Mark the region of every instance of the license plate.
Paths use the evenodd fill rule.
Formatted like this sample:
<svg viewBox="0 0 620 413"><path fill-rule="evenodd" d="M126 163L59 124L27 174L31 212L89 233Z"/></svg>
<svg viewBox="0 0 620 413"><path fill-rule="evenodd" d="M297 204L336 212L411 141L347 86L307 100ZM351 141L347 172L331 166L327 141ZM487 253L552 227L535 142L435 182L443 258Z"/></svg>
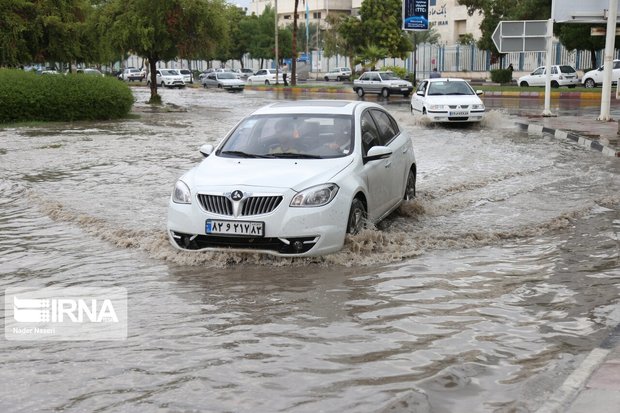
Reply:
<svg viewBox="0 0 620 413"><path fill-rule="evenodd" d="M450 113L449 111L449 116L469 116L469 112L467 111L451 111Z"/></svg>
<svg viewBox="0 0 620 413"><path fill-rule="evenodd" d="M402 89L401 87L401 91L406 91L409 89L407 87L403 87Z"/></svg>
<svg viewBox="0 0 620 413"><path fill-rule="evenodd" d="M230 235L235 236L243 236L264 237L264 222L244 221L237 221L217 220L207 219L205 225L205 230L206 234Z"/></svg>

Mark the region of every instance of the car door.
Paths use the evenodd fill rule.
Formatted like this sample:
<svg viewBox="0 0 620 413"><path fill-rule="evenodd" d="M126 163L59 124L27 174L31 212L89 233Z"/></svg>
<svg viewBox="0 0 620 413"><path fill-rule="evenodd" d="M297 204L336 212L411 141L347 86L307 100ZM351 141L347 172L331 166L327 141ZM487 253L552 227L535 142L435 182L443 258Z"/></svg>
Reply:
<svg viewBox="0 0 620 413"><path fill-rule="evenodd" d="M412 111L416 114L422 114L427 91L427 87L429 83L428 81L422 81L418 86L412 98L411 105Z"/></svg>
<svg viewBox="0 0 620 413"><path fill-rule="evenodd" d="M409 151L413 149L411 141L405 134L401 134L397 123L389 113L382 109L371 109L370 112L375 122L379 135L380 144L389 147L392 151L391 157L387 159L389 167L389 180L385 182L390 191L390 201L388 207L392 207L403 199L405 184L408 174L408 167Z"/></svg>
<svg viewBox="0 0 620 413"><path fill-rule="evenodd" d="M545 68L543 67L539 67L533 72L532 73L530 77L530 82L527 82L532 86L544 86L545 84Z"/></svg>
<svg viewBox="0 0 620 413"><path fill-rule="evenodd" d="M619 77L620 79L620 60L615 60L613 61L612 80L612 84L615 84L618 80Z"/></svg>
<svg viewBox="0 0 620 413"><path fill-rule="evenodd" d="M254 76L252 77L253 81L253 83L264 83L265 78L266 80L267 71L263 69L262 70L258 70Z"/></svg>
<svg viewBox="0 0 620 413"><path fill-rule="evenodd" d="M205 79L205 85L207 88L210 87L217 87L217 75L215 72L207 75Z"/></svg>
<svg viewBox="0 0 620 413"><path fill-rule="evenodd" d="M366 162L363 167L365 175L367 179L368 191L368 215L371 220L376 220L385 214L389 209L392 204L393 190L389 183L392 173L392 157L387 157L389 158ZM380 135L378 129L372 116L369 109L361 114L359 129L361 136L361 149L363 156L367 154L369 149L374 146L381 145Z"/></svg>
<svg viewBox="0 0 620 413"><path fill-rule="evenodd" d="M370 80L368 90L371 93L380 93L382 88L382 79L379 73L372 73L370 76Z"/></svg>

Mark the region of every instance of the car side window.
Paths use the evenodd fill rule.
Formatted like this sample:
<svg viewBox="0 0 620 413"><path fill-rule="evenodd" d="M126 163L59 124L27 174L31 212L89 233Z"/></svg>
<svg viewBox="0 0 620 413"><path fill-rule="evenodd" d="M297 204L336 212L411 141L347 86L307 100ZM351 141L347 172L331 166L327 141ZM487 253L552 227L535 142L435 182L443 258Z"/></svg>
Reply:
<svg viewBox="0 0 620 413"><path fill-rule="evenodd" d="M533 75L542 75L544 72L544 68L539 68L535 70L532 74Z"/></svg>
<svg viewBox="0 0 620 413"><path fill-rule="evenodd" d="M558 74L558 70L557 67L553 66L551 69L551 73L554 74Z"/></svg>
<svg viewBox="0 0 620 413"><path fill-rule="evenodd" d="M424 92L428 83L427 81L422 81L424 82L421 82L416 91L417 92Z"/></svg>
<svg viewBox="0 0 620 413"><path fill-rule="evenodd" d="M619 69L620 67L620 61L615 61L613 67L615 69Z"/></svg>
<svg viewBox="0 0 620 413"><path fill-rule="evenodd" d="M379 144L384 145L388 145L394 138L399 132L397 125L393 118L388 114L381 110L376 109L372 109L371 112L373 118L374 118L378 133L379 140Z"/></svg>
<svg viewBox="0 0 620 413"><path fill-rule="evenodd" d="M368 80L368 75L366 74L362 74L362 76L360 76L359 80L364 80L362 81Z"/></svg>
<svg viewBox="0 0 620 413"><path fill-rule="evenodd" d="M363 156L367 155L369 149L374 146L381 145L379 138L379 133L376 126L374 121L369 111L367 111L362 114L361 121L361 128L362 148Z"/></svg>

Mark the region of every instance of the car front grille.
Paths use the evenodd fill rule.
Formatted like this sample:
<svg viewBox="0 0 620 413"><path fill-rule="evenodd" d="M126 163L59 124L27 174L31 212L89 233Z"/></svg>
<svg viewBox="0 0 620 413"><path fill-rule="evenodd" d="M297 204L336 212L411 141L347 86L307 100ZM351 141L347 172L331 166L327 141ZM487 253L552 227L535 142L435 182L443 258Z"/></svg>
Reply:
<svg viewBox="0 0 620 413"><path fill-rule="evenodd" d="M449 108L452 109L468 109L469 107L469 105L449 105Z"/></svg>
<svg viewBox="0 0 620 413"><path fill-rule="evenodd" d="M282 201L282 196L251 196L240 200L239 216L250 216L266 214L275 210ZM220 215L229 216L233 216L233 202L229 197L218 195L214 195L198 194L198 200L205 211Z"/></svg>

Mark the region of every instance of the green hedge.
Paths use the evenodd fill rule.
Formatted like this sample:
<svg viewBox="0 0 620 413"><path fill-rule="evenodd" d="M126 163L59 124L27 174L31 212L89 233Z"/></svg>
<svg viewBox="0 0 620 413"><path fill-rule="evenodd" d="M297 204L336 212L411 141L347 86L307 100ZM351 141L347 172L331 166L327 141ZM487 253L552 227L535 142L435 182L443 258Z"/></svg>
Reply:
<svg viewBox="0 0 620 413"><path fill-rule="evenodd" d="M496 69L490 71L491 77L491 79L493 82L502 84L511 83L512 77L512 73L513 72L508 69Z"/></svg>
<svg viewBox="0 0 620 413"><path fill-rule="evenodd" d="M0 74L0 123L4 123L28 121L62 121L118 119L127 116L132 106L134 99L129 87L124 83L112 77L102 77L82 74L56 75L49 74L41 75L14 69L1 69Z"/></svg>

